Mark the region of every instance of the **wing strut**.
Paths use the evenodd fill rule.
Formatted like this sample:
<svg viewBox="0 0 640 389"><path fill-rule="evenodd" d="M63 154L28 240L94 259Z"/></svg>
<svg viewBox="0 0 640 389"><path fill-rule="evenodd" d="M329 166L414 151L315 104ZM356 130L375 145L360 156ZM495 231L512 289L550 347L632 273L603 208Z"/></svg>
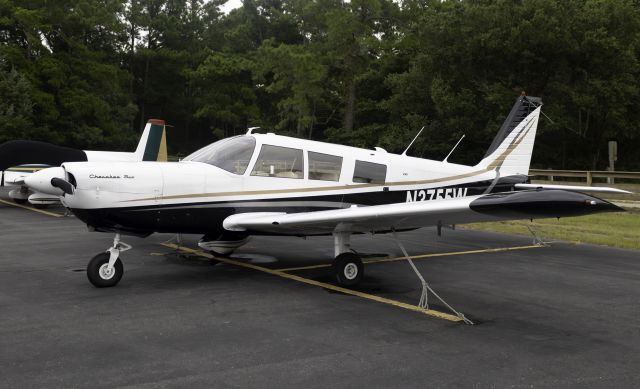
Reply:
<svg viewBox="0 0 640 389"><path fill-rule="evenodd" d="M408 254L404 246L397 236L395 229L392 230L393 237L403 254L415 273L421 281L422 287L422 291L420 301L418 305L421 308L429 310L428 303L428 293L429 291L440 301L458 317L465 323L471 325L475 325L472 321L465 317L463 313L459 312L450 305L432 289L421 274Z"/></svg>

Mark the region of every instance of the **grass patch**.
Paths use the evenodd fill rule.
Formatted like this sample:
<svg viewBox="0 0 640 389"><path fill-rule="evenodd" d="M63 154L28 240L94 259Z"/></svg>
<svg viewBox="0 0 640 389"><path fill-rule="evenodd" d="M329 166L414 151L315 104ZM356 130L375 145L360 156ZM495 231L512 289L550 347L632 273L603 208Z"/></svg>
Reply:
<svg viewBox="0 0 640 389"><path fill-rule="evenodd" d="M533 226L544 240L558 240L603 245L614 247L632 249L640 249L640 213L636 212L604 213L578 217L555 219L525 220L467 224L460 228L524 235L530 235L526 225Z"/></svg>

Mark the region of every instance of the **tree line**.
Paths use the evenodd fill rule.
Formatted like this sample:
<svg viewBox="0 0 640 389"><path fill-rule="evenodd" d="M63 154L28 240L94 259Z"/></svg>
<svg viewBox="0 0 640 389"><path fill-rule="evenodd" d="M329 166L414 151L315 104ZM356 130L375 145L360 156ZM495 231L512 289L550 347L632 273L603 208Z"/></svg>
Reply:
<svg viewBox="0 0 640 389"><path fill-rule="evenodd" d="M442 160L463 133L466 137L449 161L474 164L481 158L520 92L542 97L545 104L532 164L540 168L603 169L607 166L607 140L618 140L619 169L640 170L640 82L640 3L632 0L348 0L243 0L242 6L224 15L219 0L0 0L0 143L12 139L35 139L87 149L133 149L142 127L148 118L162 118L175 127L169 133L170 153L185 154L212 141L246 131L246 127L257 126L276 133L365 147L379 146L400 153L422 126L426 128L409 154Z"/></svg>

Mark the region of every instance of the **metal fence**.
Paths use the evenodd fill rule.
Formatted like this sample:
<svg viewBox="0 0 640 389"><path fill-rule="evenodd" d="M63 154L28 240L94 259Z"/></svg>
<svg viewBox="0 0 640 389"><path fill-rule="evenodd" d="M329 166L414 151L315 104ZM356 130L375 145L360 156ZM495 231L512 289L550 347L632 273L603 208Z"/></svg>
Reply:
<svg viewBox="0 0 640 389"><path fill-rule="evenodd" d="M613 183L616 178L635 181L640 181L640 172L607 171L588 171L566 170L536 169L530 169L529 174L538 177L547 177L547 180L554 181L556 177L567 178L580 178L586 180L587 185L593 185L593 178L606 178L608 183Z"/></svg>

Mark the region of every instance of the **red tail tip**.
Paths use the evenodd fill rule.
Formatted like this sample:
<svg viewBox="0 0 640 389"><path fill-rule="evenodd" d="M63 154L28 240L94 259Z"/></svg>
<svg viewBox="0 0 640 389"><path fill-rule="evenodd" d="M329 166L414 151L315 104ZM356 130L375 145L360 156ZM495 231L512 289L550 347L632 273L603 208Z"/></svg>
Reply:
<svg viewBox="0 0 640 389"><path fill-rule="evenodd" d="M157 125L165 125L165 121L160 119L149 119L147 123Z"/></svg>

